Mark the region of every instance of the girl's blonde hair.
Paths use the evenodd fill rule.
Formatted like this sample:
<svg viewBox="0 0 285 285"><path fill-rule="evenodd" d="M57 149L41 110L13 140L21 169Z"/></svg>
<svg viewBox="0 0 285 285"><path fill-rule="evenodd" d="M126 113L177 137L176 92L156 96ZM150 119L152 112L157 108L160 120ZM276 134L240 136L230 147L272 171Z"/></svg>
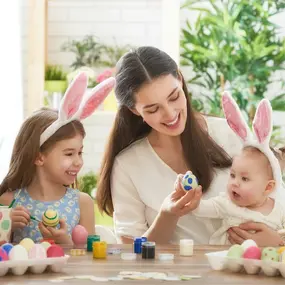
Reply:
<svg viewBox="0 0 285 285"><path fill-rule="evenodd" d="M35 112L28 118L23 123L15 141L13 149L8 173L0 185L0 195L9 190L21 189L29 186L35 174L36 167L34 163L39 153L48 153L56 143L62 140L72 138L78 134L82 135L82 137L85 137L85 131L82 123L76 120L69 123L63 126L40 147L40 136L47 127L57 120L58 116L58 112L49 108L42 108Z"/></svg>

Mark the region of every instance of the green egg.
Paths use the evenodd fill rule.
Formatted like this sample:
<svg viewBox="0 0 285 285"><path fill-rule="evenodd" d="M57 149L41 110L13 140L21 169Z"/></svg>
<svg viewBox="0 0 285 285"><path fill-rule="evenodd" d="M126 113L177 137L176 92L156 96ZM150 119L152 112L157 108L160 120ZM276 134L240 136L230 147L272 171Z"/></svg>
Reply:
<svg viewBox="0 0 285 285"><path fill-rule="evenodd" d="M244 250L242 246L237 244L236 244L232 246L231 246L229 250L228 249L227 257L234 258L241 258L243 254Z"/></svg>
<svg viewBox="0 0 285 285"><path fill-rule="evenodd" d="M277 249L273 247L267 247L262 250L261 260L266 261L277 261L275 262L279 261L279 255Z"/></svg>

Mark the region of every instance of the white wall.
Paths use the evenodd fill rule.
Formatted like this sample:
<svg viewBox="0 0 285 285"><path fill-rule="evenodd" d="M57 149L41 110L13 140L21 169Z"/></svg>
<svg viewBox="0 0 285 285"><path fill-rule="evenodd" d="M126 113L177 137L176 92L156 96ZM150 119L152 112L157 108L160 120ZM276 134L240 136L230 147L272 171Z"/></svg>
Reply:
<svg viewBox="0 0 285 285"><path fill-rule="evenodd" d="M3 5L5 9L0 9L0 33L2 38L2 42L0 46L0 56L1 68L0 73L1 83L1 87L0 122L0 182L7 172L12 151L12 146L15 139L21 123L23 119L22 84L21 85L22 78L20 62L21 64L21 55L19 51L20 43L20 0L15 0L13 1L8 1Z"/></svg>

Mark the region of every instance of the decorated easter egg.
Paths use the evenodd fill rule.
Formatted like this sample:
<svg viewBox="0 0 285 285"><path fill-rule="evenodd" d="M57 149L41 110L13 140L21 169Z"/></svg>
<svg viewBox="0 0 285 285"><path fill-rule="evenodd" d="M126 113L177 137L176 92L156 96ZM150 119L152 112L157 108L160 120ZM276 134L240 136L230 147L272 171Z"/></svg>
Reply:
<svg viewBox="0 0 285 285"><path fill-rule="evenodd" d="M276 261L276 263L279 259L279 255L277 250L275 249L277 248L271 247L267 247L262 250L261 260L266 261Z"/></svg>
<svg viewBox="0 0 285 285"><path fill-rule="evenodd" d="M241 258L243 256L244 250L242 246L237 244L236 244L232 246L231 246L229 250L228 249L227 257L234 258Z"/></svg>
<svg viewBox="0 0 285 285"><path fill-rule="evenodd" d="M10 251L13 247L13 245L9 243L6 243L1 246L1 247L7 254L8 255Z"/></svg>
<svg viewBox="0 0 285 285"><path fill-rule="evenodd" d="M79 225L75 226L72 232L72 240L75 245L85 245L87 242L88 233L86 229L82 225Z"/></svg>
<svg viewBox="0 0 285 285"><path fill-rule="evenodd" d="M36 244L29 250L28 255L29 259L43 259L47 257L46 249L40 244Z"/></svg>
<svg viewBox="0 0 285 285"><path fill-rule="evenodd" d="M196 177L191 171L187 171L185 175L183 177L181 183L184 190L187 191L194 189L198 187L198 181Z"/></svg>
<svg viewBox="0 0 285 285"><path fill-rule="evenodd" d="M3 261L7 261L8 259L8 255L4 249L0 248L0 262Z"/></svg>
<svg viewBox="0 0 285 285"><path fill-rule="evenodd" d="M49 242L45 241L41 243L42 247L47 251L47 250L51 245Z"/></svg>
<svg viewBox="0 0 285 285"><path fill-rule="evenodd" d="M251 246L249 247L245 250L243 254L243 258L250 259L258 259L258 261L261 257L261 249L255 246Z"/></svg>
<svg viewBox="0 0 285 285"><path fill-rule="evenodd" d="M253 246L257 247L257 245L255 241L251 239L247 239L249 240L245 240L241 245L243 248L245 250L250 247Z"/></svg>
<svg viewBox="0 0 285 285"><path fill-rule="evenodd" d="M10 250L9 255L9 260L27 260L28 258L28 253L26 249L26 248L19 244L17 245L16 245Z"/></svg>
<svg viewBox="0 0 285 285"><path fill-rule="evenodd" d="M22 245L28 252L30 249L31 248L35 245L33 244L35 244L33 240L29 238L25 238L18 244Z"/></svg>
<svg viewBox="0 0 285 285"><path fill-rule="evenodd" d="M45 211L42 217L42 221L45 226L54 227L58 225L59 221L59 219L57 211L56 211L49 209Z"/></svg>
<svg viewBox="0 0 285 285"><path fill-rule="evenodd" d="M46 254L47 252L47 257L50 258L56 257L60 257L64 256L64 250L58 245L54 244L52 245L48 248Z"/></svg>
<svg viewBox="0 0 285 285"><path fill-rule="evenodd" d="M279 255L281 255L285 250L285 246L284 246L282 247L281 247L277 250Z"/></svg>

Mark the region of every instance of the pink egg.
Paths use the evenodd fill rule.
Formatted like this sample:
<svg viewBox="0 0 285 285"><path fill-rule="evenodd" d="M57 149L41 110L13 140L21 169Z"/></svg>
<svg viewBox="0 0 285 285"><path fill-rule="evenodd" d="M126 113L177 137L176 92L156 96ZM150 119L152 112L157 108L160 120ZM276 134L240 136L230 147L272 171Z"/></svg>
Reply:
<svg viewBox="0 0 285 285"><path fill-rule="evenodd" d="M245 250L243 254L243 258L250 259L260 259L261 257L261 249L259 249L259 248L255 246L250 246L252 247L249 247Z"/></svg>
<svg viewBox="0 0 285 285"><path fill-rule="evenodd" d="M8 256L5 250L1 248L0 249L0 261L7 261L8 260Z"/></svg>
<svg viewBox="0 0 285 285"><path fill-rule="evenodd" d="M44 247L40 244L35 244L29 251L28 253L29 259L43 259L47 257L46 251Z"/></svg>
<svg viewBox="0 0 285 285"><path fill-rule="evenodd" d="M74 244L77 245L85 245L87 242L88 233L86 229L82 226L80 225L76 225L78 226L75 226L72 232L72 239Z"/></svg>
<svg viewBox="0 0 285 285"><path fill-rule="evenodd" d="M64 256L64 250L58 245L54 244L50 246L47 250L47 257L50 258L56 257L60 257Z"/></svg>

